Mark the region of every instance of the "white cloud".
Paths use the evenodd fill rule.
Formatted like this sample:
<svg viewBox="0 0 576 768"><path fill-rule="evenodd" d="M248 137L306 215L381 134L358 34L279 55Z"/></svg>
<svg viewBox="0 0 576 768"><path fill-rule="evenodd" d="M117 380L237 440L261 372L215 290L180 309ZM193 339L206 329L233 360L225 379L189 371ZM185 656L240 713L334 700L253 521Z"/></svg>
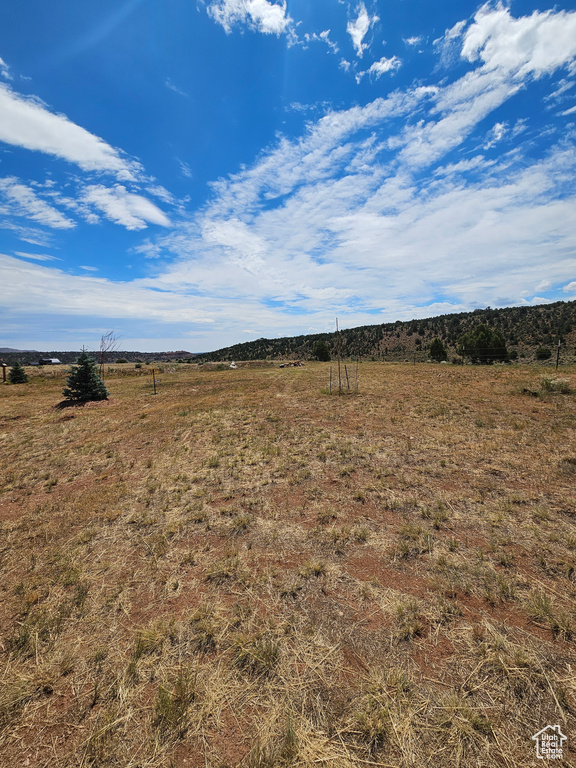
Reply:
<svg viewBox="0 0 576 768"><path fill-rule="evenodd" d="M568 116L576 113L576 106L573 107L564 111L559 114L562 116Z"/></svg>
<svg viewBox="0 0 576 768"><path fill-rule="evenodd" d="M389 141L390 147L398 151L403 162L414 168L425 167L438 160L450 150L460 145L479 123L520 89L520 83L512 83L502 78L494 78L481 71L469 73L458 81L440 90L436 98L436 106L428 121L424 120L414 125L409 125L403 132ZM439 119L433 119L436 113L440 114Z"/></svg>
<svg viewBox="0 0 576 768"><path fill-rule="evenodd" d="M98 268L93 266L79 266L79 268L85 270L85 271L94 272L98 271Z"/></svg>
<svg viewBox="0 0 576 768"><path fill-rule="evenodd" d="M331 49L334 54L338 53L339 51L337 44L332 41L329 36L330 34L330 29L328 29L323 31L319 34L319 38Z"/></svg>
<svg viewBox="0 0 576 768"><path fill-rule="evenodd" d="M35 188L41 191L42 195L60 207L65 208L78 216L82 217L85 221L91 224L96 224L100 222L100 218L90 208L85 202L63 194L47 181L43 183L34 183Z"/></svg>
<svg viewBox="0 0 576 768"><path fill-rule="evenodd" d="M563 291L567 293L576 293L576 281L573 281L563 287Z"/></svg>
<svg viewBox="0 0 576 768"><path fill-rule="evenodd" d="M247 225L239 220L215 221L209 220L204 223L202 234L204 242L209 245L222 246L231 263L252 274L256 274L264 267L267 244L264 239L255 234Z"/></svg>
<svg viewBox="0 0 576 768"><path fill-rule="evenodd" d="M319 33L305 33L304 37L303 39L305 43L316 42L321 42L327 45L333 54L337 54L339 51L338 45L330 39L330 28Z"/></svg>
<svg viewBox="0 0 576 768"><path fill-rule="evenodd" d="M458 39L461 36L466 25L466 20L462 20L458 22L452 27L445 32L444 39L449 41Z"/></svg>
<svg viewBox="0 0 576 768"><path fill-rule="evenodd" d="M211 323L213 318L207 301L191 302L189 298L175 293L158 292L138 281L128 284L87 275L77 276L68 274L60 270L22 261L0 253L0 269L2 276L0 287L0 303L14 312L28 314L36 312L40 307L44 316L57 315L79 315L96 317L152 319L157 321ZM214 308L219 311L217 301ZM203 304L203 308L198 308L198 304Z"/></svg>
<svg viewBox="0 0 576 768"><path fill-rule="evenodd" d="M2 220L0 223L0 228L9 231L14 232L19 239L24 242L41 247L46 247L52 244L52 235L46 232L30 226L23 226L15 223L9 220Z"/></svg>
<svg viewBox="0 0 576 768"><path fill-rule="evenodd" d="M433 41L433 45L440 52L440 63L443 67L447 67L452 64L454 60L460 56L460 50L459 46L461 36L467 24L466 20L462 20L457 23L451 28L445 31L444 36Z"/></svg>
<svg viewBox="0 0 576 768"><path fill-rule="evenodd" d="M8 80L12 80L13 79L11 75L10 70L8 66L2 58L0 56L0 76Z"/></svg>
<svg viewBox="0 0 576 768"><path fill-rule="evenodd" d="M504 136L507 132L507 125L504 123L496 122L488 134L488 136L483 148L486 149L490 149L502 140Z"/></svg>
<svg viewBox="0 0 576 768"><path fill-rule="evenodd" d="M87 171L104 171L115 173L119 178L132 179L138 166L123 159L117 151L101 139L70 121L66 116L55 114L38 101L21 96L4 84L0 84L0 113L2 117L0 124L0 140L12 145L49 154L75 164Z"/></svg>
<svg viewBox="0 0 576 768"><path fill-rule="evenodd" d="M356 107L340 112L331 111L320 119L299 141L291 142L283 138L275 148L264 154L259 162L248 169L212 185L217 200L209 209L208 216L238 215L265 201L289 194L300 185L310 186L341 173L356 154L356 144L351 140L357 131L380 126L389 119L405 116L422 104L431 93L425 89L418 89L407 93L395 93L385 99L379 98L364 107Z"/></svg>
<svg viewBox="0 0 576 768"><path fill-rule="evenodd" d="M52 255L42 254L33 254L26 252L14 251L15 255L24 258L31 259L39 261L50 261L57 260L61 261L61 259Z"/></svg>
<svg viewBox="0 0 576 768"><path fill-rule="evenodd" d="M56 209L37 196L34 190L21 183L15 177L8 177L0 180L0 191L4 196L9 206L4 211L0 207L0 212L29 218L53 229L69 229L75 226L74 222L69 219Z"/></svg>
<svg viewBox="0 0 576 768"><path fill-rule="evenodd" d="M480 121L522 88L529 76L550 72L570 62L576 55L576 36L559 35L559 46L550 48L550 42L557 30L563 26L576 29L576 13L551 12L513 19L507 9L500 5L494 8L485 4L476 15L474 21L464 33L466 22L460 22L445 34L441 45L454 45L463 38L461 56L471 61L481 59L481 66L440 91L436 111L442 115L438 121L431 120L407 129L403 135L392 140L399 149L404 145L402 150L404 160L415 166L428 164L462 142ZM513 137L525 129L524 123L519 120L512 132Z"/></svg>
<svg viewBox="0 0 576 768"><path fill-rule="evenodd" d="M292 21L288 15L285 0L279 3L266 0L221 0L217 2L212 2L208 7L208 14L229 33L236 24L247 24L250 28L265 34L274 34L279 35L288 31Z"/></svg>
<svg viewBox="0 0 576 768"><path fill-rule="evenodd" d="M408 38L404 38L404 43L409 46L415 46L419 45L422 41L422 37L420 36L413 36Z"/></svg>
<svg viewBox="0 0 576 768"><path fill-rule="evenodd" d="M542 291L546 292L552 289L552 283L548 280L543 280L535 287L535 291Z"/></svg>
<svg viewBox="0 0 576 768"><path fill-rule="evenodd" d="M157 184L146 187L145 191L150 194L156 197L160 200L169 205L175 205L176 201L173 195L169 191L159 184Z"/></svg>
<svg viewBox="0 0 576 768"><path fill-rule="evenodd" d="M155 242L153 243L148 237L140 244L130 249L135 253L143 255L147 259L156 259L160 257L162 253L162 246Z"/></svg>
<svg viewBox="0 0 576 768"><path fill-rule="evenodd" d="M576 152L558 150L546 160L526 170L521 161L514 173L504 164L500 170L479 157L468 167L480 173L478 182L465 184L455 173L422 189L401 166L387 171L377 162L358 163L354 171L339 179L340 169L333 167L329 174L307 182L305 177L287 175L290 156L296 164L302 148L291 147L292 153L279 147L275 156L277 173L283 180L286 197L280 207L261 210L257 202L269 185L267 158L249 172L229 182L234 195L222 184L219 197L196 224L162 240L164 247L180 255L180 259L153 281L165 290L194 290L206 295L225 295L238 302L273 299L306 313L338 313L358 323L384 322L366 313L386 305L390 318L432 314L439 305L433 301L438 286L453 299L437 311L463 311L483 303L498 306L519 301L522 290L531 291L546 273L558 283L575 269L576 225L576 200L556 198L555 190L576 168ZM357 129L369 124L361 111L354 115ZM356 143L352 151L358 156L370 150L366 143ZM334 132L325 146L326 155L338 140ZM319 139L311 130L308 148ZM341 115L342 123L350 123L351 116ZM407 297L405 306L397 297ZM340 158L350 166L349 158Z"/></svg>
<svg viewBox="0 0 576 768"><path fill-rule="evenodd" d="M545 101L558 101L558 102L570 97L571 96L567 92L571 90L576 84L574 81L563 79L558 84L554 91L545 97Z"/></svg>
<svg viewBox="0 0 576 768"><path fill-rule="evenodd" d="M524 77L529 74L540 77L551 72L568 63L576 57L576 12L558 11L533 12L531 16L527 16L516 19L511 17L509 9L501 4L494 7L487 3L477 13L473 23L465 33L462 51L462 56L472 62L480 58L487 69L509 72L518 77Z"/></svg>
<svg viewBox="0 0 576 768"><path fill-rule="evenodd" d="M110 220L125 227L130 230L137 230L144 229L150 223L166 227L170 226L170 221L162 211L150 201L140 195L128 192L124 186L118 185L111 189L100 185L90 185L85 188L83 196L83 201L96 207Z"/></svg>
<svg viewBox="0 0 576 768"><path fill-rule="evenodd" d="M400 68L402 64L401 60L398 57L394 56L390 58L384 57L377 62L374 62L367 71L370 75L374 75L378 79L383 73L391 72Z"/></svg>
<svg viewBox="0 0 576 768"><path fill-rule="evenodd" d="M189 94L184 91L176 86L171 80L170 78L167 78L165 82L166 87L181 96L188 98Z"/></svg>
<svg viewBox="0 0 576 768"><path fill-rule="evenodd" d="M434 176L447 176L455 174L466 173L478 169L485 170L496 163L496 160L489 161L482 155L478 155L472 158L460 161L457 163L438 167L434 172Z"/></svg>
<svg viewBox="0 0 576 768"><path fill-rule="evenodd" d="M349 21L347 25L347 32L350 34L354 48L358 56L362 57L364 52L369 46L363 42L365 37L369 30L380 18L375 15L371 17L366 10L364 3L360 3L356 8L357 18L353 21Z"/></svg>
<svg viewBox="0 0 576 768"><path fill-rule="evenodd" d="M188 178L193 178L193 172L191 166L187 163L181 160L178 160L180 168L182 175Z"/></svg>

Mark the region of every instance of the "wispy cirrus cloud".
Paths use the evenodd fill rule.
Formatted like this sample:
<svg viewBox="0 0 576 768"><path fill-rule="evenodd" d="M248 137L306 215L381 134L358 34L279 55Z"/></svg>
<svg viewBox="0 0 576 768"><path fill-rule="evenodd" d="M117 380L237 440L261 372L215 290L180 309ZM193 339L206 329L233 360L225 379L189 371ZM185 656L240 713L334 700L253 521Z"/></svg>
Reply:
<svg viewBox="0 0 576 768"><path fill-rule="evenodd" d="M18 224L10 219L0 219L0 229L11 232L23 242L41 247L46 247L52 244L53 237L51 233L45 230L41 230L36 227Z"/></svg>
<svg viewBox="0 0 576 768"><path fill-rule="evenodd" d="M12 80L12 76L9 67L4 60L0 57L0 76L8 80Z"/></svg>
<svg viewBox="0 0 576 768"><path fill-rule="evenodd" d="M467 20L461 20L445 31L444 35L434 40L433 43L434 47L440 55L440 59L439 63L441 67L448 68L456 61L460 59L461 53L461 37L467 24Z"/></svg>
<svg viewBox="0 0 576 768"><path fill-rule="evenodd" d="M9 213L18 216L22 216L54 229L70 229L74 227L75 223L55 208L37 196L36 191L22 183L14 177L8 177L0 180L0 192L3 196L5 201L5 209L0 211L5 214Z"/></svg>
<svg viewBox="0 0 576 768"><path fill-rule="evenodd" d="M2 116L0 123L0 140L12 145L48 154L77 165L84 171L102 171L112 173L122 179L132 179L140 169L137 163L124 159L117 150L98 137L74 123L63 115L55 114L37 99L25 97L15 92L5 84L0 84L0 112Z"/></svg>
<svg viewBox="0 0 576 768"><path fill-rule="evenodd" d="M88 185L85 190L82 197L83 201L95 207L104 214L106 218L125 227L129 230L137 230L144 229L150 223L166 227L170 226L170 221L164 212L149 200L143 196L129 192L123 185L117 185L111 189L101 185Z"/></svg>
<svg viewBox="0 0 576 768"><path fill-rule="evenodd" d="M319 42L323 43L328 46L328 47L333 54L337 54L339 50L337 43L330 39L330 28L319 33L304 33L303 40L305 44L313 42Z"/></svg>
<svg viewBox="0 0 576 768"><path fill-rule="evenodd" d="M570 93L576 84L573 80L562 79L558 84L554 91L546 96L545 97L545 101L550 102L560 102L567 98L570 98Z"/></svg>
<svg viewBox="0 0 576 768"><path fill-rule="evenodd" d="M33 254L28 252L14 251L15 255L23 258L36 260L37 261L56 261L54 260L62 261L59 258L52 255L44 254Z"/></svg>
<svg viewBox="0 0 576 768"><path fill-rule="evenodd" d="M169 89L181 96L186 97L184 98L189 98L189 94L174 84L170 78L167 78L165 82L165 86Z"/></svg>
<svg viewBox="0 0 576 768"><path fill-rule="evenodd" d="M193 173L192 169L190 165L184 161L178 160L179 165L182 175L188 178L193 178Z"/></svg>

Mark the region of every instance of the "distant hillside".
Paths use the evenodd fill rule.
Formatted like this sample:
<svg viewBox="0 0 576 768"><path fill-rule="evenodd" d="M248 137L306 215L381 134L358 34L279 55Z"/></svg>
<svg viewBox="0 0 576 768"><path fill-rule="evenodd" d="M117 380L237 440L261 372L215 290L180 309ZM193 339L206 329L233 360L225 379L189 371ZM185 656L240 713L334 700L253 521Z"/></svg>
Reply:
<svg viewBox="0 0 576 768"><path fill-rule="evenodd" d="M439 337L448 348L450 357L455 356L458 338L482 322L503 332L509 350L521 360L533 360L538 348L542 346L553 348L561 341L562 360L574 360L576 344L576 302L572 301L529 307L525 306L500 309L487 308L469 313L448 314L425 319L365 326L344 330L340 332L341 354L345 357L371 358L389 360L416 359L422 361L427 359L427 351L433 338ZM274 339L262 338L197 356L199 361L217 361L279 358L284 359L310 358L316 341L326 341L335 357L336 343L335 332Z"/></svg>
<svg viewBox="0 0 576 768"><path fill-rule="evenodd" d="M11 366L17 361L28 365L37 363L42 358L57 358L64 364L71 364L75 363L81 351L59 351L41 352L33 350L12 350L8 348L0 348L0 360ZM129 362L150 362L154 361L165 362L179 360L190 360L195 359L195 354L181 350L177 351L147 353L135 351L118 351L107 353L106 360L107 364L113 363L117 360L123 359ZM88 352L97 360L99 360L99 353L95 351Z"/></svg>
<svg viewBox="0 0 576 768"><path fill-rule="evenodd" d="M33 350L22 350L14 348L6 347L0 347L0 354L9 353L16 353L20 354L24 352L36 352Z"/></svg>

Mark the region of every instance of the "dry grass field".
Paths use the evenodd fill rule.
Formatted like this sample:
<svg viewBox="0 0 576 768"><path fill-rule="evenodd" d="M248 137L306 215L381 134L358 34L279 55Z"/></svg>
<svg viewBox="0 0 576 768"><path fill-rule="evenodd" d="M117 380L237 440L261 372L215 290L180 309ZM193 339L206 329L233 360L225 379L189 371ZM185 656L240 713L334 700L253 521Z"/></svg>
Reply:
<svg viewBox="0 0 576 768"><path fill-rule="evenodd" d="M531 736L548 724L559 724L568 739L559 767L576 764L576 368L565 368L558 383L549 369L361 363L359 395L328 396L328 364L286 369L205 370L191 366L165 367L155 397L146 370L119 366L106 378L110 401L57 410L66 370L31 371L30 384L0 387L0 765L36 768L268 768L286 766L307 768L536 766L539 762Z"/></svg>

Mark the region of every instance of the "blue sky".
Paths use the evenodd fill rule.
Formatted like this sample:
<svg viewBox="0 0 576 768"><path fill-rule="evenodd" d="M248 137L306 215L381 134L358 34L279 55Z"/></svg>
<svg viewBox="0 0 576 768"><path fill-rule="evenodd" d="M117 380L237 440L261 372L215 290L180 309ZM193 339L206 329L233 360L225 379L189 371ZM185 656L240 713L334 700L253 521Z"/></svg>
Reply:
<svg viewBox="0 0 576 768"><path fill-rule="evenodd" d="M332 330L336 315L345 327L493 307L576 299L576 3L517 2L480 5L463 0L432 3L422 0L198 0L102 0L98 3L29 1L3 4L0 17L0 346L52 349L97 348L101 335L113 329L125 349L203 351L250 339Z"/></svg>

